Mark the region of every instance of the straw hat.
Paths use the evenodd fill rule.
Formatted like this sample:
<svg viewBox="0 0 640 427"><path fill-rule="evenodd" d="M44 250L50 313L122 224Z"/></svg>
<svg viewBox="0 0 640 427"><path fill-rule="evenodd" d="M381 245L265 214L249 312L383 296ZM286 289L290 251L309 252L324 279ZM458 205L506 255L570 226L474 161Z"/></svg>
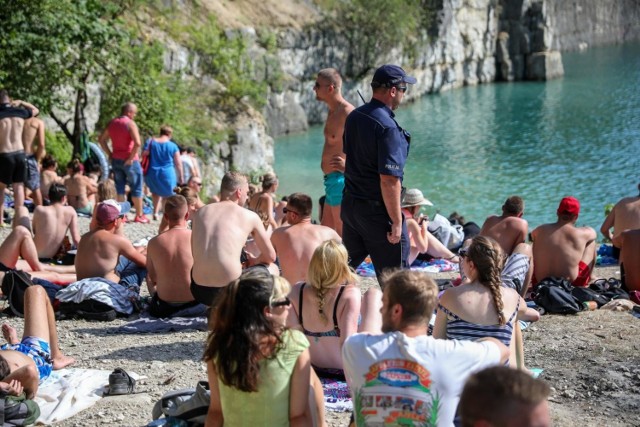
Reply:
<svg viewBox="0 0 640 427"><path fill-rule="evenodd" d="M422 192L418 189L408 189L405 193L402 202L401 207L409 207L423 205L430 206L434 204L424 197Z"/></svg>

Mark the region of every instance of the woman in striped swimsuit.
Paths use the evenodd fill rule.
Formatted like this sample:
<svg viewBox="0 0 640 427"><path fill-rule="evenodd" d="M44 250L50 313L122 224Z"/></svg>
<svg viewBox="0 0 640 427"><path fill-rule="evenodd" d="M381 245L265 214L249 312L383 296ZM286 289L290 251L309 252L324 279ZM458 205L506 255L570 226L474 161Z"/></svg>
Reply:
<svg viewBox="0 0 640 427"><path fill-rule="evenodd" d="M437 338L447 339L474 340L486 337L492 337L511 347L510 365L519 367L523 365L523 361L516 357L513 344L514 324L518 319L523 320L534 321L539 318L539 314L533 310L528 310L525 302L516 291L502 285L500 274L504 263L504 257L501 248L493 239L483 236L475 236L468 248L460 251L461 267L466 277L471 281L467 284L449 289L442 295L438 306L433 335Z"/></svg>

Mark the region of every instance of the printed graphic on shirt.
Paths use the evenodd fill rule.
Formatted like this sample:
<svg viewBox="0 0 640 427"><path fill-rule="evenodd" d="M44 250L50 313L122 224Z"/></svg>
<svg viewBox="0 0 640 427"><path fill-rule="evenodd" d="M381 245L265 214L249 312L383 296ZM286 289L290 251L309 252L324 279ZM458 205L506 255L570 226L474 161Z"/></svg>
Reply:
<svg viewBox="0 0 640 427"><path fill-rule="evenodd" d="M436 426L440 401L437 393L432 393L431 388L430 372L425 368L416 362L400 359L388 359L371 365L365 376L365 381L362 387L354 391L354 402L356 423L358 427L389 426Z"/></svg>

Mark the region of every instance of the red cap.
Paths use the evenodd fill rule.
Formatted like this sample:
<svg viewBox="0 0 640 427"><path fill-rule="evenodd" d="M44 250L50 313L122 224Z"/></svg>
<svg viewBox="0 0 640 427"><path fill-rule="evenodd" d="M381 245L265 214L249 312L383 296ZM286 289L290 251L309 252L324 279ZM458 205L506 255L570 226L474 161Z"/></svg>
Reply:
<svg viewBox="0 0 640 427"><path fill-rule="evenodd" d="M568 214L578 216L580 211L580 203L576 198L572 197L564 197L561 201L557 210L557 215Z"/></svg>

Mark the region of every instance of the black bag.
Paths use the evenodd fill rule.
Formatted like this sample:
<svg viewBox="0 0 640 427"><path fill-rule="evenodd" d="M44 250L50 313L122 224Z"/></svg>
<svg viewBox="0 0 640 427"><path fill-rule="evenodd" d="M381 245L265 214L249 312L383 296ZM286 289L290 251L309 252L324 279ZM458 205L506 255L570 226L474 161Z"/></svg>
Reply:
<svg viewBox="0 0 640 427"><path fill-rule="evenodd" d="M571 292L573 296L577 298L581 303L592 301L596 302L599 308L601 307L610 301L610 298L592 289L584 287L574 287Z"/></svg>
<svg viewBox="0 0 640 427"><path fill-rule="evenodd" d="M597 291L605 297L610 300L619 299L630 299L629 295L622 287L621 283L618 279L612 278L607 279L599 279L595 281L590 285L590 289Z"/></svg>
<svg viewBox="0 0 640 427"><path fill-rule="evenodd" d="M93 321L112 321L116 319L117 315L116 311L110 306L104 303L91 299L87 299L79 303L69 302L63 302L59 304L59 319L67 319L78 318Z"/></svg>
<svg viewBox="0 0 640 427"><path fill-rule="evenodd" d="M40 415L40 409L37 403L33 400L27 399L24 393L19 396L0 395L0 426L3 427L24 426L34 424Z"/></svg>
<svg viewBox="0 0 640 427"><path fill-rule="evenodd" d="M534 299L535 303L539 306L543 307L548 313L563 314L575 314L582 310L583 306L579 300L572 295L572 286L570 282L565 279L550 278L546 278L537 284Z"/></svg>
<svg viewBox="0 0 640 427"><path fill-rule="evenodd" d="M1 288L3 294L7 299L9 303L9 308L6 312L11 315L22 317L24 316L24 295L28 287L34 285L29 274L20 270L11 269L5 272L5 275L2 281Z"/></svg>

